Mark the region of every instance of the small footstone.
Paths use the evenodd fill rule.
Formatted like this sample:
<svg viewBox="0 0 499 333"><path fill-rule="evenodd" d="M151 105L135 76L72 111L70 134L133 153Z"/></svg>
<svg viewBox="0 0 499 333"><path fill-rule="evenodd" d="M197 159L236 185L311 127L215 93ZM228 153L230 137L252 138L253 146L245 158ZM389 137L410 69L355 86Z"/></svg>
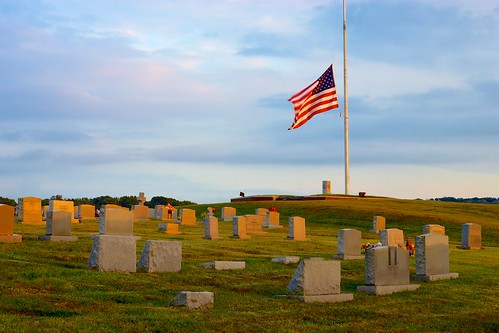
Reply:
<svg viewBox="0 0 499 333"><path fill-rule="evenodd" d="M171 303L171 305L176 306L184 306L192 310L197 310L208 309L213 307L214 299L214 292L199 292L183 291L177 294Z"/></svg>

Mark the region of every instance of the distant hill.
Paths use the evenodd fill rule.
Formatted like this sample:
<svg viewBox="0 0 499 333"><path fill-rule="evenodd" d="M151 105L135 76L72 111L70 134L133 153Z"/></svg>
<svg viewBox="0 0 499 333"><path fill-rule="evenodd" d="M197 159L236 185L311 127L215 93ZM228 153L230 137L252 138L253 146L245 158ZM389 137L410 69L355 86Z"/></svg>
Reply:
<svg viewBox="0 0 499 333"><path fill-rule="evenodd" d="M476 197L472 198L463 198L447 197L444 197L440 198L435 198L429 199L433 201L452 202L473 203L496 204L499 204L499 198L487 197L480 198Z"/></svg>

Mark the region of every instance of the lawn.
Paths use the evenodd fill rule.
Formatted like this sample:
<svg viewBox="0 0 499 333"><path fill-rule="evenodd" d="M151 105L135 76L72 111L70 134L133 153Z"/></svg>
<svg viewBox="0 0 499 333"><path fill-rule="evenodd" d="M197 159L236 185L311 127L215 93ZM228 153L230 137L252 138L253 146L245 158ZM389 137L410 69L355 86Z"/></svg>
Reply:
<svg viewBox="0 0 499 333"><path fill-rule="evenodd" d="M40 241L37 236L45 233L45 226L15 223L15 233L23 234L23 242L18 244L0 244L0 331L127 332L499 332L499 205L452 203L416 200L401 200L382 198L356 198L343 200L251 202L185 206L197 210L198 225L180 227L181 235L169 236L157 231L158 220L134 222L134 235L142 237L137 243L137 261L146 240L179 240L183 242L182 270L177 273L147 274L104 273L86 269L93 241L89 236L98 232L98 221L90 221L73 225L72 234L79 237L78 242L64 243ZM450 272L459 272L459 279L422 283L419 290L384 296L374 296L356 292L356 286L364 284L364 264L362 260L342 261L342 292L354 294L354 301L342 303L306 303L276 296L284 294L297 265L285 265L271 262L271 258L284 255L331 258L337 249L337 233L340 228L355 228L361 230L363 242L377 243L378 235L369 233L374 215L385 215L387 228L403 228L406 237L414 241L424 224L439 224L444 226L450 241ZM218 218L223 206L236 207L238 215L253 214L256 208L278 207L283 228L267 230L267 234L246 240L232 239L232 222L219 222L219 232L223 239L210 241L203 239L204 228L200 221L208 206L215 207ZM183 290L215 292L215 303L213 309L194 311L168 305L176 294ZM459 250L462 223L481 223L483 251ZM305 217L308 242L286 240L288 219L291 215ZM218 271L201 268L200 264L215 260L246 260L246 270ZM415 257L410 257L411 274L415 272Z"/></svg>

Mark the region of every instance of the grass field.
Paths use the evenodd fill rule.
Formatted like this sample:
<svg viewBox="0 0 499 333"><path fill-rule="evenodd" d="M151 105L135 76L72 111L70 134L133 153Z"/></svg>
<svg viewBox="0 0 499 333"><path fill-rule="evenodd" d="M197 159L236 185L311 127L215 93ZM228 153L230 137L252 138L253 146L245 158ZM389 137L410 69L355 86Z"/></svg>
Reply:
<svg viewBox="0 0 499 333"><path fill-rule="evenodd" d="M61 243L38 241L37 236L46 232L43 225L15 224L15 232L24 236L21 244L0 244L0 331L54 332L276 332L499 332L499 205L446 203L429 201L365 198L326 201L293 201L226 203L189 206L197 211L198 222L208 206L216 207L218 218L223 206L236 207L238 215L251 214L258 208L278 207L283 229L271 229L266 236L254 236L249 240L231 239L232 222L219 222L219 232L223 239L214 241L203 240L204 228L199 222L197 226L181 226L182 236L168 236L157 231L158 220L135 222L134 234L142 238L137 244L137 261L146 239L179 240L183 242L182 271L177 273L146 274L103 273L86 269L93 241L89 236L98 232L97 220L73 225L72 234L79 237L79 242ZM354 294L354 301L342 303L305 303L275 296L283 295L296 266L271 263L270 258L287 255L330 258L337 250L337 231L345 227L362 230L363 242L378 242L377 235L369 233L373 214L386 216L387 228L401 228L412 242L421 232L422 225L431 223L443 225L450 240L450 272L459 272L459 279L424 283L415 291L383 296L374 296L356 292L356 286L364 284L364 264L362 260L342 261L342 292ZM182 290L215 292L214 309L195 311L170 306L169 302ZM456 249L461 241L461 225L468 222L482 224L483 251L471 251ZM288 219L291 215L305 217L309 242L286 241ZM246 260L246 269L237 271L219 271L203 269L201 263L215 260ZM415 272L415 258L410 257L411 274Z"/></svg>

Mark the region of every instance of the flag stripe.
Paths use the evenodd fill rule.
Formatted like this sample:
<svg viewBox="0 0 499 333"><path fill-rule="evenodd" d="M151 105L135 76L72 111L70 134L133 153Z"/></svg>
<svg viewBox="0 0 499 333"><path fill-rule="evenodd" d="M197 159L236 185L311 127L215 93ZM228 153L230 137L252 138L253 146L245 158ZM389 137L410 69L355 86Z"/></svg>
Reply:
<svg viewBox="0 0 499 333"><path fill-rule="evenodd" d="M289 100L293 105L295 111L295 115L293 123L289 129L296 129L303 125L315 115L339 107L334 80L332 64L322 75L321 77L305 88L291 97Z"/></svg>

